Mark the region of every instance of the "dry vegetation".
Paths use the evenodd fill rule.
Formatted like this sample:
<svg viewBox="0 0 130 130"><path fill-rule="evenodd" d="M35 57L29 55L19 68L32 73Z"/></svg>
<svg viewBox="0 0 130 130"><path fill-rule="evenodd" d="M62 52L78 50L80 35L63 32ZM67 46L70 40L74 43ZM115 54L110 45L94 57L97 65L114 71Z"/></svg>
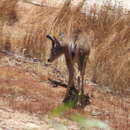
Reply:
<svg viewBox="0 0 130 130"><path fill-rule="evenodd" d="M1 21L6 22L12 23L10 22L14 23L15 22L17 18L15 9L16 5L16 4L18 0L11 0L13 1L9 0L2 0L0 4L0 22L3 22Z"/></svg>
<svg viewBox="0 0 130 130"><path fill-rule="evenodd" d="M92 64L94 64L93 68L92 69L93 73L92 80L97 83L108 86L120 91L120 94L125 94L130 92L130 87L129 89L130 83L130 67L129 69L130 61L129 57L130 55L130 27L129 21L130 23L130 18L128 14L123 14L126 13L120 5L111 6L111 4L107 3L106 5L102 6L100 10L97 12L93 10L91 11L94 13L92 18L94 22L92 24L90 18L90 23L89 27L92 27L95 32L96 43L96 47L94 47L94 54L95 58Z"/></svg>
<svg viewBox="0 0 130 130"><path fill-rule="evenodd" d="M120 4L116 3L113 6L110 1L105 3L100 7L94 5L90 8L86 8L87 14L81 13L82 7L84 4L84 0L76 7L72 6L71 1L67 0L62 8L58 8L42 7L33 5L16 0L0 0L0 50L5 49L9 51L13 51L17 53L21 53L25 47L25 56L36 57L40 59L45 62L48 56L50 45L49 41L46 38L46 34L50 34L58 37L61 32L64 32L66 39L73 29L76 28L83 30L87 33L92 32L94 33L94 43L92 44L91 53L88 65L87 64L86 78L98 84L99 88L111 88L113 95L109 93L107 96L103 93L98 95L98 90L94 89L95 98L93 98L93 103L90 109L86 109L87 112L101 110L103 114L101 116L99 113L99 118L106 121L108 117L110 121L113 119L113 128L118 129L125 128L126 130L129 126L129 100L124 98L129 97L130 89L130 15L122 8ZM2 76L0 80L1 84L0 90L0 94L4 100L7 104L15 109L19 110L23 109L27 111L36 113L41 112L45 112L55 107L61 101L64 94L64 89L60 88L56 91L55 88L50 88L47 83L42 83L39 81L43 80L47 81L47 78L37 75L42 72L41 67L36 74L35 72L36 70L27 71L32 68L27 66L25 70L23 66L20 66L20 69L16 67L13 68L9 66L1 67L0 72ZM67 74L64 65L64 60L65 59L61 58L55 63L63 69L64 74ZM121 98L114 95L118 94L124 97ZM117 107L121 114L118 115ZM108 114L103 111L108 110L109 112ZM121 124L118 120L126 123ZM45 72L46 74L41 73L45 75L49 73L50 72ZM23 96L22 102L19 100ZM46 98L50 100L46 103ZM10 97L11 94L15 96L10 98ZM32 77L28 80L27 77ZM54 99L58 100L56 103ZM45 70L47 68L42 68ZM98 115L95 117L98 118ZM24 75L22 76L18 74ZM111 95L111 99L109 98ZM9 80L14 79L16 80Z"/></svg>
<svg viewBox="0 0 130 130"><path fill-rule="evenodd" d="M7 43L3 43L4 41L3 40L4 38L3 31L5 24L11 25L15 23L17 21L17 17L15 9L17 1L18 0L11 0L13 1L9 0L2 0L0 3L0 36L1 34L0 41L0 48L1 48L5 47L5 49L7 45L9 48L9 44Z"/></svg>

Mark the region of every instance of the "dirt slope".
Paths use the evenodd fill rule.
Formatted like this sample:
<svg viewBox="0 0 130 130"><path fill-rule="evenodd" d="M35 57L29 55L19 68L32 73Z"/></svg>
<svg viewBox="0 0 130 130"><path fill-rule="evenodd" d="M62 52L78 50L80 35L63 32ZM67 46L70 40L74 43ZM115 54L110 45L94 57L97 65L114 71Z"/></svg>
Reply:
<svg viewBox="0 0 130 130"><path fill-rule="evenodd" d="M36 128L40 130L43 128L46 130L50 129L50 123L46 123L45 119L46 120L50 119L46 117L49 111L50 111L57 106L61 104L65 94L66 89L61 86L53 87L54 86L48 79L50 78L57 81L64 81L61 73L54 66L50 65L24 63L24 62L17 61L11 57L8 57L2 54L1 55L0 63L1 61L0 70L0 129L5 130L11 130L9 129L18 130L24 130L28 128L32 129ZM74 112L84 114L87 118L94 119L99 119L104 121L110 125L113 129L118 130L129 130L130 126L130 99L127 97L122 97L111 94L108 89L100 90L100 86L90 84L86 84L85 90L86 94L88 92L91 99L91 104L85 107L84 110L75 110L73 109L63 116L70 122L71 122L67 117L70 113ZM69 129L74 130L78 129L75 124L73 129L73 123L69 123L72 125L68 125Z"/></svg>

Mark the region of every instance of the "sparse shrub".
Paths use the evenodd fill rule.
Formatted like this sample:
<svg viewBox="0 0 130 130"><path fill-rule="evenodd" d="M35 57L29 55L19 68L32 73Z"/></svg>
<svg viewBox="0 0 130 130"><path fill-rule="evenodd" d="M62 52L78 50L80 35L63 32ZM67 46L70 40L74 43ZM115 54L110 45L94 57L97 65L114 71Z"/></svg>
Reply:
<svg viewBox="0 0 130 130"><path fill-rule="evenodd" d="M50 112L50 116L52 119L53 120L54 120L53 117L65 117L74 122L76 122L79 129L88 130L88 129L97 128L105 130L109 130L111 129L108 124L103 122L103 121L91 119L88 119L84 116L78 113L74 113L73 111L70 115L64 116L66 115L65 113L70 110L73 105L73 103L71 103L67 104L61 105L54 109ZM65 127L67 130L67 126L64 124L60 122L58 122L54 121L56 122L54 123L53 124L54 129L62 129L62 127ZM59 127L57 128L55 128L56 125ZM58 123L57 125L56 123L57 123Z"/></svg>

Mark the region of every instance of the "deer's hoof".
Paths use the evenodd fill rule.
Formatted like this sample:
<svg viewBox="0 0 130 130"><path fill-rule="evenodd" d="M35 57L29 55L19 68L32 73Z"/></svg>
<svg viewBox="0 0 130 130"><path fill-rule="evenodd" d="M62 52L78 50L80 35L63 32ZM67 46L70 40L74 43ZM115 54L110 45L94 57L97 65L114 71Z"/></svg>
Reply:
<svg viewBox="0 0 130 130"><path fill-rule="evenodd" d="M78 95L78 91L74 88L70 88L69 92L65 97L63 101L65 103L76 102L77 100Z"/></svg>
<svg viewBox="0 0 130 130"><path fill-rule="evenodd" d="M84 108L85 106L90 104L90 97L87 95L81 95L78 100L77 103L76 107L77 106L79 108Z"/></svg>

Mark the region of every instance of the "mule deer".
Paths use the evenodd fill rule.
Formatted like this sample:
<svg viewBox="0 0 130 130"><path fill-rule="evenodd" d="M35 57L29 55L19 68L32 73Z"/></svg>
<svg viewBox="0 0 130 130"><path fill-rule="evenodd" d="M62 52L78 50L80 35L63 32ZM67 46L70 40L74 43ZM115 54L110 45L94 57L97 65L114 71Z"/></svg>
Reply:
<svg viewBox="0 0 130 130"><path fill-rule="evenodd" d="M51 40L52 45L50 57L49 56L48 62L52 62L63 54L65 56L66 64L68 69L69 75L68 85L67 90L64 101L68 98L70 90L75 87L74 82L74 75L77 75L78 85L78 94L79 98L78 99L79 105L82 105L81 102L82 99L81 98L84 93L84 78L86 65L90 52L90 45L91 39L90 41L89 35L88 37L85 33L78 31L76 31L72 33L72 34L66 42L60 41L55 37L51 37L50 35L47 35L47 38ZM75 66L76 64L78 68L78 74L75 74Z"/></svg>

